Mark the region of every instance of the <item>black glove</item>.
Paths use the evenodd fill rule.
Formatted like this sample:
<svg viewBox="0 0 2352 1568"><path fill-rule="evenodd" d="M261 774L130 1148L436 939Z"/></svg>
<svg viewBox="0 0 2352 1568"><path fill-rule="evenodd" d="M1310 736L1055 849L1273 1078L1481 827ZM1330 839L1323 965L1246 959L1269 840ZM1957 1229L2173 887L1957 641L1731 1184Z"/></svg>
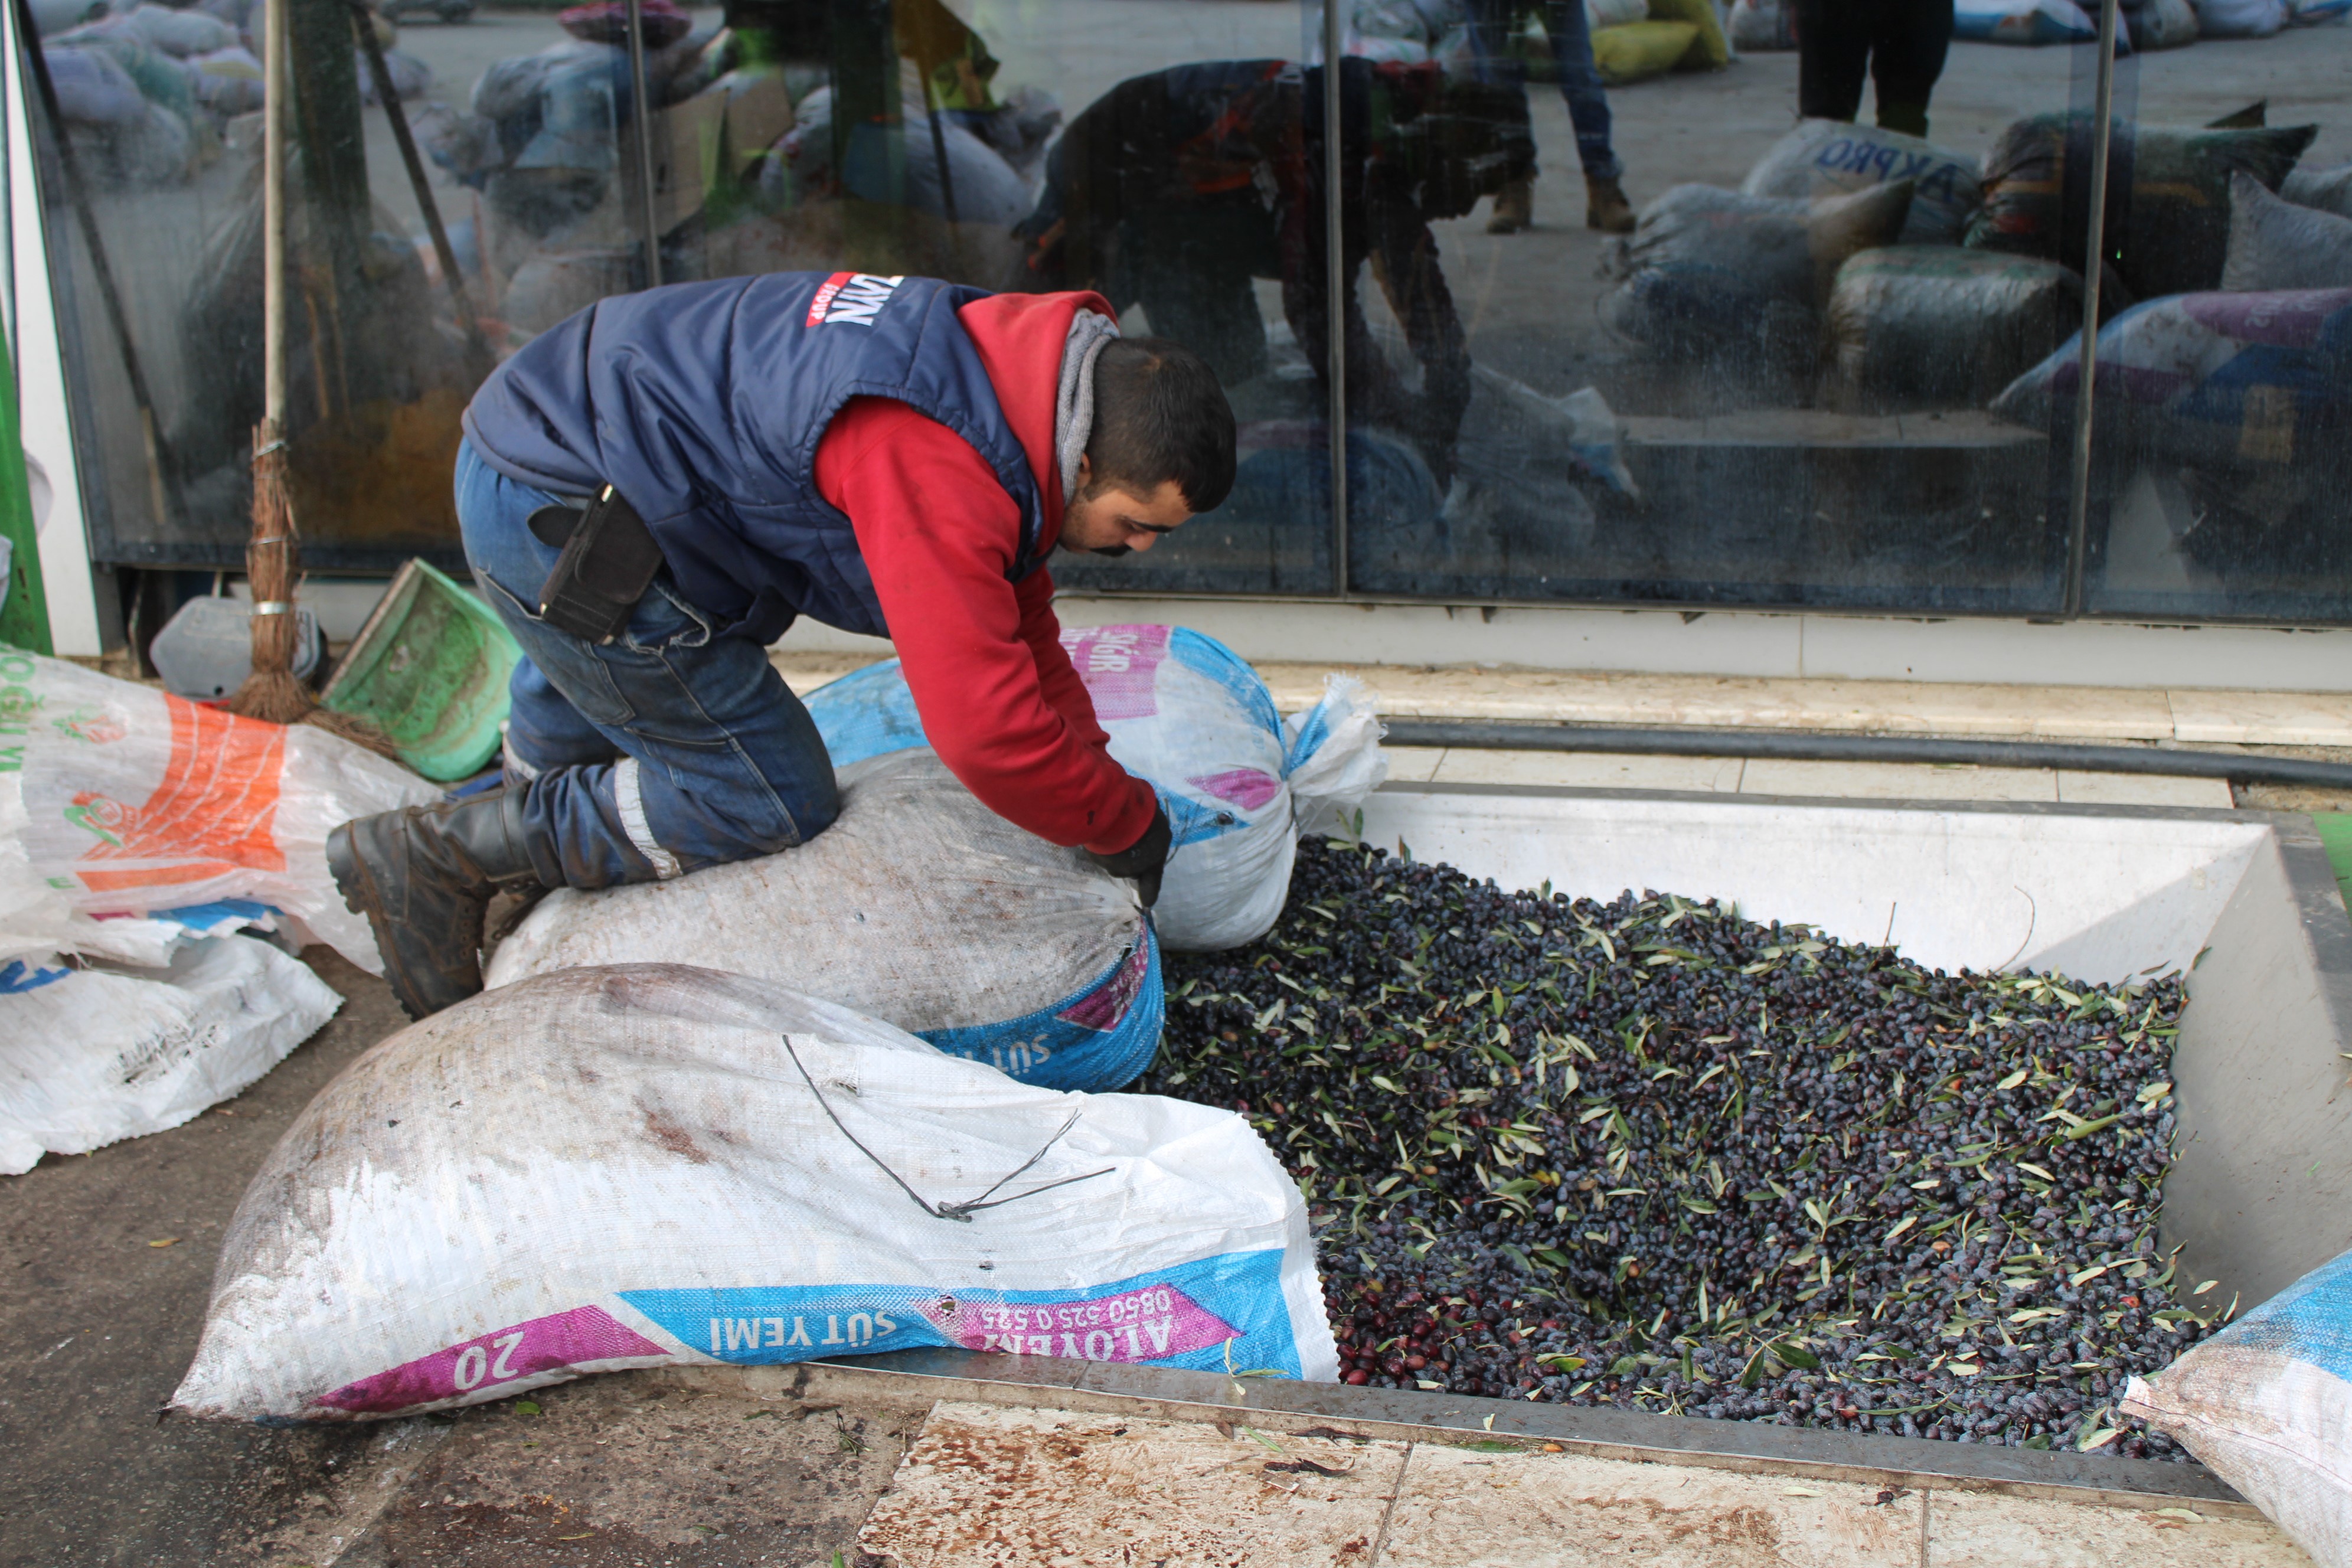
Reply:
<svg viewBox="0 0 2352 1568"><path fill-rule="evenodd" d="M1162 873L1172 845L1172 827L1163 808L1155 805L1154 817L1146 830L1129 848L1111 854L1085 851L1092 862L1116 877L1136 880L1142 904L1148 909L1154 905L1160 893Z"/></svg>

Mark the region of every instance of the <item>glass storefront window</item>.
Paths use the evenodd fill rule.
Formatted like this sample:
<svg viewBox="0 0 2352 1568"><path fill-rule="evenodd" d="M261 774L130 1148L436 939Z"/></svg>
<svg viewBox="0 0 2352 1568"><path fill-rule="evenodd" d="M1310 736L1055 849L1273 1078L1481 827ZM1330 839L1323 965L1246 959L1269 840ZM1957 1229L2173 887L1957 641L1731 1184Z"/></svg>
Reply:
<svg viewBox="0 0 2352 1568"><path fill-rule="evenodd" d="M2102 332L2095 357L2095 447L2085 604L2093 613L2185 617L2343 621L2352 519L2352 119L2345 112L2345 28L2297 26L2280 0L2255 0L2213 15L2251 36L2147 51L2121 66L2108 220L2127 299Z"/></svg>
<svg viewBox="0 0 2352 1568"><path fill-rule="evenodd" d="M1111 302L1127 331L1171 335L1206 356L1227 386L1242 426L1243 474L1232 500L1143 557L1116 563L1062 558L1055 573L1063 585L1240 593L1326 593L1331 588L1328 485L1315 467L1329 438L1319 351L1301 345L1302 279L1320 276L1319 114L1298 67L1301 16L1292 5L1169 0L1052 5L897 0L895 5L742 5L715 42L716 173L698 215L664 233L665 276L705 278L793 268L930 274L999 290L1097 289Z"/></svg>
<svg viewBox="0 0 2352 1568"><path fill-rule="evenodd" d="M413 179L343 0L291 0L299 66L295 475L313 566L382 570L415 552L455 560L446 481L459 408L495 359L594 299L646 285L791 268L939 275L991 289L1098 289L1129 331L1178 337L1216 366L1241 421L1242 470L1230 500L1142 559L1058 563L1064 585L1106 591L2343 620L2344 333L2337 254L2305 214L2352 224L2352 129L2338 108L2352 26L2178 45L2183 0L2145 0L2126 12L2107 202L2099 396L2076 396L2095 68L2095 9L1971 6L1948 42L1931 5L1874 25L1808 0L1341 0L1337 12L1276 0L641 0L643 49L632 61L625 0L545 10L440 0L376 0L372 24L424 172ZM53 27L45 40L79 188L47 142L45 174L98 558L235 567L246 535L246 445L258 400L257 4L211 1ZM119 331L74 203L88 202L127 331ZM2080 517L2074 459L2083 418L2096 430Z"/></svg>
<svg viewBox="0 0 2352 1568"><path fill-rule="evenodd" d="M1654 4L1631 23L1606 4L1468 0L1459 29L1425 39L1433 64L1404 57L1361 3L1349 38L1375 73L1360 127L1350 121L1349 247L1365 325L1349 347L1350 585L1361 593L2049 614L2061 603L2072 408L2000 409L2000 395L2081 325L2081 280L2058 245L2023 245L1988 224L1978 177L1982 157L2019 123L2087 100L2090 48L2011 49L1953 43L1939 73L1931 7L1889 7L1871 67L1863 21L1823 7L1818 60L1765 47L1733 58L1716 10ZM1734 25L1756 38L1770 17L1745 3Z"/></svg>
<svg viewBox="0 0 2352 1568"><path fill-rule="evenodd" d="M551 275L596 270L600 293L631 286L635 226L621 213L616 139L626 118L626 50L572 33L546 12L472 15L464 2L387 6L362 48L349 5L301 0L290 6L292 184L289 198L289 467L311 566L390 567L414 552L457 559L448 478L464 405L498 354L554 319ZM261 403L261 4L222 0L184 12L148 7L48 30L42 41L58 116L37 112L51 246L68 341L93 552L101 561L237 567L249 526L251 430Z"/></svg>

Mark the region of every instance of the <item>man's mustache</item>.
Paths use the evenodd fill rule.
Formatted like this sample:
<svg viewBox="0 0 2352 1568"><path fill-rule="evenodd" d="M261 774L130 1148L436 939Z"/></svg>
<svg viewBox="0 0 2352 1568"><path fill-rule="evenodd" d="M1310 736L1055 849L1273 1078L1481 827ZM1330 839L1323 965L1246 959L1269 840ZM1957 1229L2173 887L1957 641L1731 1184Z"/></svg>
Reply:
<svg viewBox="0 0 2352 1568"><path fill-rule="evenodd" d="M1124 544L1094 548L1090 552L1104 556L1114 557L1123 556L1131 552L1131 547Z"/></svg>

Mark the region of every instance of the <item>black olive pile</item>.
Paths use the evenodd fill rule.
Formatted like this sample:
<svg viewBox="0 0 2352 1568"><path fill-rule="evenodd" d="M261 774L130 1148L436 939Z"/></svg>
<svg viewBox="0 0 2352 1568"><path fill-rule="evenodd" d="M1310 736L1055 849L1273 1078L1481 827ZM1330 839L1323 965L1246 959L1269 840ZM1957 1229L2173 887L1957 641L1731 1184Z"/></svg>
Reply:
<svg viewBox="0 0 2352 1568"><path fill-rule="evenodd" d="M2182 994L2177 975L2093 987L2049 977L1930 972L1885 948L1846 943L1671 895L1593 900L1518 892L1353 844L1303 844L1284 916L1262 942L1229 953L1169 956L1167 1043L1141 1089L1230 1107L1248 1116L1308 1194L1345 1382L2023 1446L2179 1458L2177 1447L2116 1414L2126 1377L2163 1367L2226 1313L2157 1249L2158 1205L2173 1124L2168 1063Z"/></svg>

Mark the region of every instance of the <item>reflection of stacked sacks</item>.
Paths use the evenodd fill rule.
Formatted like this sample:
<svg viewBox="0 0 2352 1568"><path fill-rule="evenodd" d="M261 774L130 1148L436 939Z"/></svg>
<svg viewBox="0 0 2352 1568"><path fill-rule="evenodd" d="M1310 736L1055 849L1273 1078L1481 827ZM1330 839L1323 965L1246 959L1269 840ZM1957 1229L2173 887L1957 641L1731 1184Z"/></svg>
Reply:
<svg viewBox="0 0 2352 1568"><path fill-rule="evenodd" d="M1744 382L1772 383L1801 375L1811 367L1839 266L1856 254L1900 243L1957 242L1977 199L1972 166L1954 153L1896 132L1828 121L1807 121L1766 153L1738 193L1703 185L1677 185L1645 208L1634 235L1605 246L1601 270L1620 284L1599 303L1601 321L1616 335L1669 358L1703 362Z"/></svg>
<svg viewBox="0 0 2352 1568"><path fill-rule="evenodd" d="M1605 84L1616 87L1671 72L1722 69L1731 61L1730 45L1710 0L1584 0L1595 67ZM1516 41L1528 54L1530 75L1548 79L1552 76L1549 39L1532 21L1527 33Z"/></svg>
<svg viewBox="0 0 2352 1568"><path fill-rule="evenodd" d="M1711 0L1582 0L1596 68L1606 84L1622 85L1676 70L1717 70L1729 64L1730 48ZM1465 0L1355 0L1349 13L1345 55L1391 65L1439 64L1448 75L1486 79L1486 62L1481 61ZM1509 47L1524 58L1530 77L1551 79L1550 41L1538 16L1529 11ZM1320 49L1310 51L1307 64L1320 63Z"/></svg>
<svg viewBox="0 0 2352 1568"><path fill-rule="evenodd" d="M483 224L453 224L451 238L501 286L500 316L524 333L541 330L597 298L633 288L640 243L622 205L618 139L636 119L622 8L616 4L590 4L562 12L557 19L570 37L548 47L495 62L475 84L468 114L429 113L419 120L420 139L436 162L483 194ZM690 21L668 0L646 0L642 6L647 88L656 108L688 99L709 83L701 53L710 36L692 37Z"/></svg>
<svg viewBox="0 0 2352 1568"><path fill-rule="evenodd" d="M1821 402L1843 411L1871 414L1983 406L2020 373L2036 363L2080 324L2084 294L2079 276L2055 262L1944 247L1904 246L1860 253L1841 268L1824 314Z"/></svg>
<svg viewBox="0 0 2352 1568"><path fill-rule="evenodd" d="M2120 52L2176 47L2204 38L2270 37L2291 26L2341 21L2352 8L2352 0L2122 0L2118 47ZM2029 46L2095 42L2097 35L2097 4L2074 0L1957 0L1953 37L1964 41Z"/></svg>
<svg viewBox="0 0 2352 1568"><path fill-rule="evenodd" d="M477 79L465 114L429 108L417 120L419 138L436 163L481 195L480 223L462 218L449 226L462 263L487 275L497 316L521 335L539 331L598 299L638 286L643 240L622 173L625 142L639 122L626 43L627 14L622 0L594 0L558 13L566 38L545 47L497 61ZM700 28L670 0L645 0L638 9L644 32L646 84L651 106L659 112L696 102L698 112L656 131L658 168L669 165L671 188L658 194L656 211L666 228L692 214L702 194L704 174L718 163L694 145L698 140L759 136L761 145L791 123L791 99L782 69L736 70L734 36L725 29Z"/></svg>
<svg viewBox="0 0 2352 1568"><path fill-rule="evenodd" d="M2352 0L2121 0L2118 52L2172 48L2193 43L2200 37L2268 37L2293 25L2306 26L2342 21L2352 13ZM2027 46L2094 43L2097 36L2097 4L2070 0L1956 0L1953 37L1958 41ZM1742 51L1789 50L1798 47L1790 0L1734 0L1729 18L1730 41Z"/></svg>
<svg viewBox="0 0 2352 1568"><path fill-rule="evenodd" d="M932 216L1008 229L1028 215L1036 195L1035 174L1060 112L1045 95L1025 88L1004 108L987 113L940 110L928 116L908 113L898 159L906 205ZM843 193L870 200L886 199L891 150L854 132L845 168L835 168L832 88L818 88L794 103L793 129L759 162L756 188L766 203L780 208L795 206L830 194ZM902 91L902 101L912 102L920 90L918 78L914 92ZM940 153L945 153L947 175L941 177ZM878 128L860 127L871 136Z"/></svg>
<svg viewBox="0 0 2352 1568"><path fill-rule="evenodd" d="M2106 242L2116 273L2134 300L2220 286L2228 233L2231 174L2243 173L2274 189L2317 132L2315 127L2168 127L2116 122L2106 191ZM1984 206L1969 226L1965 243L1975 247L2078 264L2087 243L2087 202L2063 200L2068 183L2079 185L2091 163L2093 121L2086 114L2042 114L2015 121L1998 137L1983 162Z"/></svg>
<svg viewBox="0 0 2352 1568"><path fill-rule="evenodd" d="M202 110L208 99L237 78L204 69L197 62L202 56L243 55L233 29L210 16L142 5L126 16L88 21L47 39L43 47L62 117L90 166L110 183L136 185L164 184L184 178L198 162L212 128ZM223 62L233 71L242 61Z"/></svg>
<svg viewBox="0 0 2352 1568"><path fill-rule="evenodd" d="M1811 360L1820 335L1820 316L1841 263L1855 254L1895 243L1905 228L1916 182L1905 179L1820 199L1753 195L1695 184L1674 187L1644 209L1634 235L1604 247L1602 268L1620 284L1599 303L1600 321L1613 333L1673 359L1706 363L1741 381L1765 384L1801 372Z"/></svg>
<svg viewBox="0 0 2352 1568"><path fill-rule="evenodd" d="M1853 413L1986 406L2011 382L2051 356L2081 325L2084 204L2064 200L2066 170L2089 166L2089 121L2078 114L2021 119L2000 135L1980 165L1919 138L1842 123L1806 121L1764 154L1738 195L1704 186L1676 187L1649 205L1635 234L1604 253L1604 269L1620 280L1598 309L1605 326L1668 362L1696 366L1746 392L1800 401L1816 371L1813 401ZM2103 312L2197 291L2352 287L2348 221L2321 208L2352 208L2352 171L2293 172L2315 129L2263 127L2252 110L2212 127L2118 126L2111 163Z"/></svg>
<svg viewBox="0 0 2352 1568"><path fill-rule="evenodd" d="M2100 448L2118 478L2143 469L2160 485L2177 486L2189 525L2180 542L2191 557L2215 567L2334 571L2340 564L2342 531L2352 517L2352 165L2290 176L2278 196L2241 171L2230 176L2230 219L2218 286L2154 298L2109 318L2098 334L2095 411ZM1995 413L2018 423L2053 427L2076 416L2082 384L2078 337L2018 378L1992 405Z"/></svg>
<svg viewBox="0 0 2352 1568"><path fill-rule="evenodd" d="M534 333L602 297L635 287L643 253L636 213L621 172L638 121L626 50L626 9L620 0L596 0L559 13L568 39L495 64L477 82L466 114L430 107L416 117L419 140L436 163L482 195L482 222L450 225L461 261L488 275L498 315L517 332ZM656 223L667 235L728 192L727 219L699 235L702 258L719 273L829 265L839 257L839 236L821 224L779 222L783 215L846 194L881 200L882 185L867 176L890 158L861 160L861 137L880 128L857 127L845 175L833 171L830 69L824 61L774 60L732 28L699 26L670 0L642 0L647 96L656 117ZM1007 230L1034 199L1033 171L1060 115L1049 98L1028 89L979 109L947 107L929 120L915 110L928 89L911 62L903 62L904 127L891 129L903 149L904 204L917 211L943 215L950 202L962 221ZM693 259L673 255L665 262L673 281ZM934 150L948 152L944 187ZM797 241L803 249L787 255L774 246Z"/></svg>
<svg viewBox="0 0 2352 1568"><path fill-rule="evenodd" d="M37 7L37 21L45 34L44 52L66 127L99 176L118 184L149 185L176 182L207 161L227 120L259 110L264 100L259 9L247 0L210 0L203 6L183 10L145 3L107 16L105 5ZM388 69L402 98L420 97L430 85L431 72L420 60L391 48L392 28L377 22ZM374 101L373 83L363 65L359 74L366 101Z"/></svg>
<svg viewBox="0 0 2352 1568"><path fill-rule="evenodd" d="M2230 124L2208 128L2118 127L2108 197L2111 269L2105 288L2116 309L2100 329L2095 424L2103 482L2119 485L2144 475L2177 516L2179 545L2192 559L2241 570L2307 570L2328 563L2352 514L2352 465L2346 457L2352 403L2352 168L2300 172L2293 167L2315 130ZM2080 216L2067 211L2055 193L2067 163L2087 164L2089 123L2076 117L2045 117L2011 127L1988 158L1988 205L1969 243L2060 257L2083 246ZM2079 336L2018 377L1990 405L2001 417L2033 427L2063 429L2081 413Z"/></svg>
<svg viewBox="0 0 2352 1568"><path fill-rule="evenodd" d="M2110 212L2129 198L2120 233L2109 228L2121 309L2098 331L2095 426L2103 481L2119 486L2143 476L2174 516L2178 547L2205 566L2239 571L2335 571L2352 505L2352 167L2308 172L2292 168L2313 128L2140 129L2116 142L2122 173L2110 186ZM2055 429L2078 416L2081 373L2079 335L2018 378L1991 405L2013 422ZM2058 203L2031 188L2056 173L2047 157L2021 169L2017 199L1993 195L1987 214L2006 209L2008 242L2078 246L2076 234L2060 231ZM2082 155L2082 126L2070 123L2063 156Z"/></svg>
<svg viewBox="0 0 2352 1568"><path fill-rule="evenodd" d="M1647 0L1640 18L1597 27L1591 33L1595 66L1604 83L1613 86L1642 80L1668 72L1722 69L1730 62L1729 46L1709 0ZM1548 48L1536 51L1548 56Z"/></svg>

